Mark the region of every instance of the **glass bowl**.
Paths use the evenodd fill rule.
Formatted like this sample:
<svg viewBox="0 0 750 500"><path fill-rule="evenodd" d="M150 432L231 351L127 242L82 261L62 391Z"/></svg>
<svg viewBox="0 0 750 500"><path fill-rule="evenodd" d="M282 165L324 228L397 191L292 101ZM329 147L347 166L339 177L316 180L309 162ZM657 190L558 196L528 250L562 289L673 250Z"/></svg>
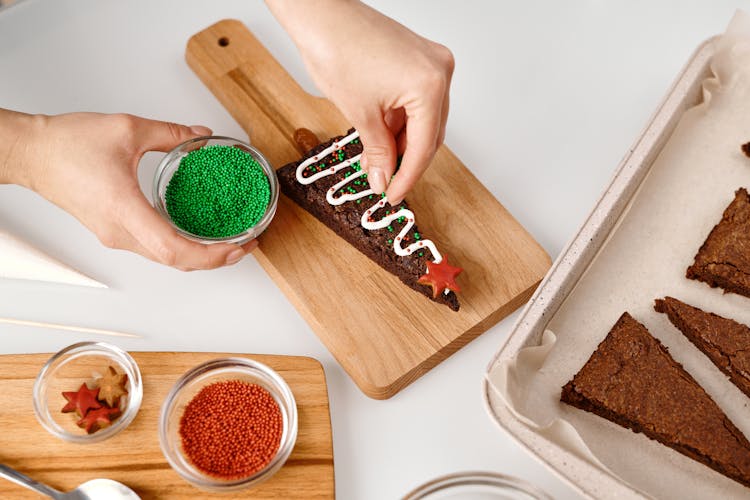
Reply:
<svg viewBox="0 0 750 500"><path fill-rule="evenodd" d="M552 500L551 497L536 487L522 480L497 473L477 471L469 471L441 476L418 487L406 495L402 500Z"/></svg>
<svg viewBox="0 0 750 500"><path fill-rule="evenodd" d="M222 243L230 243L242 245L258 237L270 224L276 212L279 195L279 185L275 171L261 152L247 143L233 138L220 136L207 136L191 139L181 144L165 155L158 166L155 173L152 196L155 209L181 235L192 240L205 244ZM231 236L214 238L194 234L179 227L173 222L166 207L165 194L170 181L174 173L178 169L183 158L192 151L208 146L215 145L235 147L251 155L262 167L269 182L270 190L270 198L268 206L264 214L256 224L242 232Z"/></svg>
<svg viewBox="0 0 750 500"><path fill-rule="evenodd" d="M143 393L141 375L137 364L127 352L114 345L101 342L82 342L68 346L51 357L42 368L35 381L33 389L33 404L36 417L44 428L52 434L64 440L77 443L91 443L103 441L123 430L133 421L141 405ZM94 387L97 378L105 374L108 366L112 366L118 373L127 375L126 389L128 394L119 398L119 407L122 413L109 425L89 434L75 423L80 419L74 413L65 413L61 411L67 402L61 392L76 392L83 382L90 388Z"/></svg>
<svg viewBox="0 0 750 500"><path fill-rule="evenodd" d="M282 467L293 450L296 441L298 426L296 401L289 387L279 374L264 364L245 358L222 358L206 362L195 367L183 375L172 388L162 406L159 423L159 436L162 452L175 471L187 481L204 490L217 492L234 491L250 487L268 479ZM237 380L261 386L269 392L278 405L282 418L282 431L278 450L268 464L257 472L239 479L222 479L205 473L193 465L184 452L180 431L180 423L185 408L201 389L213 383L231 380Z"/></svg>

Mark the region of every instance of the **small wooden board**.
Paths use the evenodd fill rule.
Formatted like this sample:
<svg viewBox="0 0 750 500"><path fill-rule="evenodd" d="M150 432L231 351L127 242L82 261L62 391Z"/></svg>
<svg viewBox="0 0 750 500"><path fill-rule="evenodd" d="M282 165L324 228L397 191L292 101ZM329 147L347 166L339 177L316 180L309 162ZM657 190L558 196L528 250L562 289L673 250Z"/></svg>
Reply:
<svg viewBox="0 0 750 500"><path fill-rule="evenodd" d="M457 313L422 296L379 267L286 197L281 197L275 220L262 236L254 255L365 394L376 399L387 399L526 302L550 266L550 259L543 249L445 145L417 186L407 197L423 235L435 241L443 254L449 255L451 263L465 269L459 278L461 310ZM307 127L323 140L343 133L351 126L329 101L307 94L240 21L226 19L193 36L187 44L186 58L189 65L248 134L276 169L300 157L292 138L296 128Z"/></svg>
<svg viewBox="0 0 750 500"><path fill-rule="evenodd" d="M143 379L143 402L136 419L124 430L102 443L88 444L67 443L49 434L37 421L33 412L32 389L35 378L50 354L0 355L0 386L3 392L0 407L0 462L5 464L57 489L67 491L88 480L101 477L120 481L129 486L145 500L183 498L334 499L334 464L327 389L324 372L320 363L312 358L270 355L252 355L244 356L263 363L277 371L287 382L295 396L299 417L298 437L294 450L284 466L269 480L254 488L232 494L212 494L196 488L184 480L169 466L160 449L158 434L158 419L162 403L172 386L181 375L198 364L213 359L238 354L142 352L131 354L139 365ZM0 478L0 498L38 498L37 494Z"/></svg>

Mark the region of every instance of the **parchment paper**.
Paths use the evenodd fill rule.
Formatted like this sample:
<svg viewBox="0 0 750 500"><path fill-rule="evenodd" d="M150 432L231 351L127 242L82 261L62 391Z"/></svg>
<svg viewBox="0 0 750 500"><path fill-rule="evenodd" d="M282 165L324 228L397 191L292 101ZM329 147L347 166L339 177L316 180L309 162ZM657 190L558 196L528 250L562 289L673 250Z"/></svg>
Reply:
<svg viewBox="0 0 750 500"><path fill-rule="evenodd" d="M740 145L750 140L750 15L738 11L718 45L711 67L715 77L704 81L704 102L686 112L646 177L615 229L565 302L551 320L539 346L524 348L512 362L496 364L488 373L493 387L512 411L537 432L600 468L605 468L644 494L660 498L750 498L750 489L662 445L594 415L559 402L561 388L582 367L623 311L628 311L668 347L673 357L699 382L743 433L750 438L750 400L738 389L662 315L653 310L654 299L670 295L697 307L750 324L750 300L684 277L687 267L739 187L750 187L750 159L741 154Z"/></svg>

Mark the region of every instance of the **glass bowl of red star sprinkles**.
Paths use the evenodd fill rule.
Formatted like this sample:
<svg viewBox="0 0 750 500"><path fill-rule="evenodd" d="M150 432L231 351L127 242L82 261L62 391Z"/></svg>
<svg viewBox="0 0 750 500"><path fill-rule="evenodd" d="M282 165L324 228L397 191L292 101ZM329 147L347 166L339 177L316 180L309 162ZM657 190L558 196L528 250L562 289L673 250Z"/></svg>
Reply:
<svg viewBox="0 0 750 500"><path fill-rule="evenodd" d="M67 347L52 356L42 368L36 378L33 390L33 405L36 416L41 425L52 434L67 441L78 443L90 443L103 441L126 428L134 419L141 405L143 391L140 371L134 359L125 351L116 346L101 342L81 342Z"/></svg>
<svg viewBox="0 0 750 500"><path fill-rule="evenodd" d="M237 357L216 359L199 365L186 373L175 383L162 406L159 425L159 433L161 448L170 465L187 481L204 490L218 492L240 490L256 485L272 476L283 466L295 445L297 434L297 410L294 395L282 377L268 366L250 359Z"/></svg>

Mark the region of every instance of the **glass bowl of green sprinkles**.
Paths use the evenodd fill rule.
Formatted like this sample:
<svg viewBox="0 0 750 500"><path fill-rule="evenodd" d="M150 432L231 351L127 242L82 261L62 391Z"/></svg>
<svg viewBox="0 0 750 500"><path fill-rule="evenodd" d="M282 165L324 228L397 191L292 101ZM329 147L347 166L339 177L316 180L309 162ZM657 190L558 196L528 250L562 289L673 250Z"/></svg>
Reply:
<svg viewBox="0 0 750 500"><path fill-rule="evenodd" d="M279 194L279 188L276 173L262 153L247 143L233 138L218 136L194 138L181 144L163 158L156 170L153 187L153 203L156 209L181 235L204 244L227 242L242 245L259 236L268 226L275 215Z"/></svg>

